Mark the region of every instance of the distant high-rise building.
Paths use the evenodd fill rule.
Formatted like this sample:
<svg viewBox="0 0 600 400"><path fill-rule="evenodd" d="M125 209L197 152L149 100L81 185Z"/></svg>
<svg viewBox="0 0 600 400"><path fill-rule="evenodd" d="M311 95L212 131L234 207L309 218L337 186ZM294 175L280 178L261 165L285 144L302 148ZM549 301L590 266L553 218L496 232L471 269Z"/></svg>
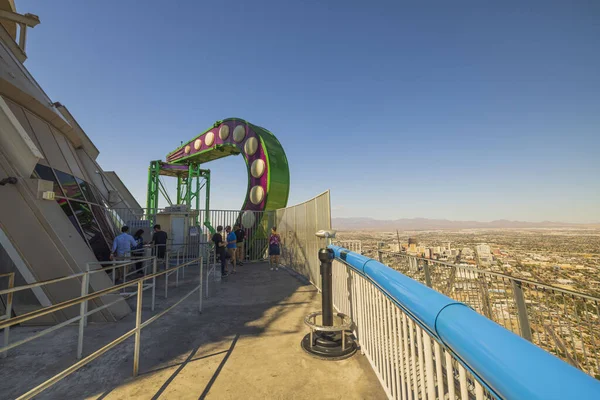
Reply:
<svg viewBox="0 0 600 400"><path fill-rule="evenodd" d="M476 246L476 251L479 256L488 256L491 254L490 250L490 246L486 244L481 244Z"/></svg>
<svg viewBox="0 0 600 400"><path fill-rule="evenodd" d="M491 261L492 257L491 253L490 246L486 244L481 244L476 246L476 251L478 259L483 263L487 263Z"/></svg>

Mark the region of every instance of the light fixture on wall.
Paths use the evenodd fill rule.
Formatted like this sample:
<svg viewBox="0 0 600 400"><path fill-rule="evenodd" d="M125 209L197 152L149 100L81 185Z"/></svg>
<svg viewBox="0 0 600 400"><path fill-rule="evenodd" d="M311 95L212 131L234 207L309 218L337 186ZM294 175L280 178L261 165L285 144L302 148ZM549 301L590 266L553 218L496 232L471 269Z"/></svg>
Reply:
<svg viewBox="0 0 600 400"><path fill-rule="evenodd" d="M55 200L55 192L53 191L46 191L42 193L42 199L47 200Z"/></svg>
<svg viewBox="0 0 600 400"><path fill-rule="evenodd" d="M16 184L18 181L16 177L8 177L1 180L0 181L0 186L3 186L7 184Z"/></svg>

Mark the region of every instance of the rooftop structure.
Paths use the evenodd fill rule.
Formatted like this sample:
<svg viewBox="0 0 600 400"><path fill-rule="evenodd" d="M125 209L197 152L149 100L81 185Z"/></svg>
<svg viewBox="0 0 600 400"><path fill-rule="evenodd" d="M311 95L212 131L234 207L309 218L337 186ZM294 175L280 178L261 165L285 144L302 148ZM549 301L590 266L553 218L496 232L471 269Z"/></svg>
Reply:
<svg viewBox="0 0 600 400"><path fill-rule="evenodd" d="M330 192L288 207L289 174L282 146L269 131L237 118L223 120L167 155L165 162L150 160L148 208L142 208L115 173L104 172L96 161L99 151L65 106L49 99L24 66L26 30L40 22L36 16L16 14L13 2L0 0L0 56L5 62L0 68L0 309L0 329L4 332L0 363L0 396L23 399L35 398L280 398L507 399L600 398L598 361L598 299L551 287L538 290L538 283L403 254L387 256L379 250L379 261L363 256L360 242L331 244ZM249 172L248 191L242 210L210 210L210 173L203 164L224 155L244 154ZM214 226L242 224L247 230L246 264L228 278L219 274L214 250L207 236ZM162 224L171 241L127 259L109 257L111 247L123 224L149 230L156 221ZM334 313L345 322L341 342L351 341L358 350L350 359L334 362L310 357L302 348L326 344L334 327L326 321ZM276 225L281 238L281 269L271 272L265 262L268 231ZM158 194L170 196L158 183L160 174L177 178L176 202L161 210L156 201ZM332 256L328 263L318 256L319 249ZM202 187L206 198L203 208L199 203ZM315 315L321 307L320 323Z"/></svg>

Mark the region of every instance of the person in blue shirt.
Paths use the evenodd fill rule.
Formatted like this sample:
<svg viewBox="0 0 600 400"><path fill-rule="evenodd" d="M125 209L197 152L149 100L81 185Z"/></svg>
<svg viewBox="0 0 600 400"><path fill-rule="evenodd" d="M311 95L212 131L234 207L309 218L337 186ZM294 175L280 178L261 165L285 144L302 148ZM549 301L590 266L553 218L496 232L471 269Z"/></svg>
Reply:
<svg viewBox="0 0 600 400"><path fill-rule="evenodd" d="M129 227L124 225L121 229L121 234L114 239L111 254L111 259L123 259L131 256L131 250L136 248L137 244L136 240L128 233ZM123 273L122 268L117 268L117 280L122 278Z"/></svg>
<svg viewBox="0 0 600 400"><path fill-rule="evenodd" d="M137 243L135 239L128 233L129 227L124 225L121 229L122 233L115 238L113 242L112 250L111 255L114 257L129 257L131 254L131 250L137 248Z"/></svg>
<svg viewBox="0 0 600 400"><path fill-rule="evenodd" d="M232 270L232 274L236 273L236 252L237 244L236 246L237 238L235 232L232 231L231 226L226 226L225 230L226 230L227 235L226 239L227 243L226 248L227 246L227 251L231 261L233 267Z"/></svg>

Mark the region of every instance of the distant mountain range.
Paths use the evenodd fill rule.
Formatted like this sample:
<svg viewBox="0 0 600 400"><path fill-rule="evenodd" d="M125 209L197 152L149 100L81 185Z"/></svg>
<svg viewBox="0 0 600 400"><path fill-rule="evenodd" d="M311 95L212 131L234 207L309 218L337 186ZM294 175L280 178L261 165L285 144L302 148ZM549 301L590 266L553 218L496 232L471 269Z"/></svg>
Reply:
<svg viewBox="0 0 600 400"><path fill-rule="evenodd" d="M393 220L379 220L371 218L360 217L358 218L332 218L332 224L334 229L341 230L375 230L384 231L407 230L429 230L446 229L450 230L465 229L492 229L515 228L600 228L600 224L585 224L569 223L545 221L541 222L532 222L501 220L497 220L489 222L467 221L453 221L444 219L408 218Z"/></svg>

